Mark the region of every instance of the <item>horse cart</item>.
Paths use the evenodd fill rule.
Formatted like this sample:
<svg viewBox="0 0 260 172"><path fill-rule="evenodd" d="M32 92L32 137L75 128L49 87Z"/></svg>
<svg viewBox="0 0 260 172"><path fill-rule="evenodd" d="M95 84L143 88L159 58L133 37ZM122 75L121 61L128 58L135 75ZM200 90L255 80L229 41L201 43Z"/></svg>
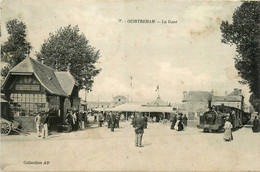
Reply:
<svg viewBox="0 0 260 172"><path fill-rule="evenodd" d="M1 135L9 135L11 131L13 131L24 134L21 129L18 128L19 124L18 122L13 120L14 121L10 121L0 117L1 131Z"/></svg>

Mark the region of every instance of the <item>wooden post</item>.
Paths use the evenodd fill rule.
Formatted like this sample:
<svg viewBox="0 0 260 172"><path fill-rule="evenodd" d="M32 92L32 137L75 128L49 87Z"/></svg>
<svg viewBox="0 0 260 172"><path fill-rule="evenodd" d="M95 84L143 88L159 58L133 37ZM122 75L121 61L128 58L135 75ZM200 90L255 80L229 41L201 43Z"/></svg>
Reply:
<svg viewBox="0 0 260 172"><path fill-rule="evenodd" d="M128 115L126 110L126 121L128 121Z"/></svg>

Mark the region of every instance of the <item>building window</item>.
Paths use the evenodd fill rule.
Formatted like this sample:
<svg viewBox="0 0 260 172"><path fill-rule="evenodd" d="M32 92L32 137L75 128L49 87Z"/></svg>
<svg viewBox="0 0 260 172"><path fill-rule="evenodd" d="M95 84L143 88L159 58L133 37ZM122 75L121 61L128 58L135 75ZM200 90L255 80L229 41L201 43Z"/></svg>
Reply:
<svg viewBox="0 0 260 172"><path fill-rule="evenodd" d="M12 93L10 96L10 97L13 101L13 110L15 114L18 114L20 111L22 116L26 114L29 115L35 115L43 108L45 108L46 99L46 95L44 94L22 94Z"/></svg>

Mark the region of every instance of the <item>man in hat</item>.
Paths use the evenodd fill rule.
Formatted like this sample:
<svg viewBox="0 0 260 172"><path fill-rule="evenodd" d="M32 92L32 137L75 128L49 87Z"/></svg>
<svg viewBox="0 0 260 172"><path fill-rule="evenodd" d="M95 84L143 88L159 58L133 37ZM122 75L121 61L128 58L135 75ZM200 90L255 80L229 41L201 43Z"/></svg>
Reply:
<svg viewBox="0 0 260 172"><path fill-rule="evenodd" d="M133 125L135 129L135 146L138 147L143 147L142 144L142 139L144 131L144 124L145 126L144 118L142 118L140 114L137 111L136 115L136 119L134 121L134 125Z"/></svg>
<svg viewBox="0 0 260 172"><path fill-rule="evenodd" d="M115 124L115 114L113 113L111 113L111 131L114 132Z"/></svg>
<svg viewBox="0 0 260 172"><path fill-rule="evenodd" d="M98 126L101 127L102 127L103 121L103 116L102 112L99 112L98 115L98 122L99 122Z"/></svg>
<svg viewBox="0 0 260 172"><path fill-rule="evenodd" d="M80 130L84 130L84 115L82 111L81 110L78 114L78 121Z"/></svg>
<svg viewBox="0 0 260 172"><path fill-rule="evenodd" d="M143 116L144 120L145 123L144 124L144 129L146 129L148 124L148 121L147 114L144 114L144 118Z"/></svg>
<svg viewBox="0 0 260 172"><path fill-rule="evenodd" d="M174 130L175 125L177 121L177 115L175 113L173 116L171 127L172 130Z"/></svg>
<svg viewBox="0 0 260 172"><path fill-rule="evenodd" d="M115 128L119 128L120 114L117 112L115 116Z"/></svg>
<svg viewBox="0 0 260 172"><path fill-rule="evenodd" d="M40 120L42 129L42 138L45 139L45 137L48 137L48 124L49 116L47 110L46 111L42 111L41 115L42 113L42 115Z"/></svg>
<svg viewBox="0 0 260 172"><path fill-rule="evenodd" d="M109 112L106 117L107 122L108 124L108 128L111 128L111 117L112 113L110 112Z"/></svg>
<svg viewBox="0 0 260 172"><path fill-rule="evenodd" d="M38 115L35 117L36 128L38 136L39 137L41 137L41 113L40 112L36 114Z"/></svg>

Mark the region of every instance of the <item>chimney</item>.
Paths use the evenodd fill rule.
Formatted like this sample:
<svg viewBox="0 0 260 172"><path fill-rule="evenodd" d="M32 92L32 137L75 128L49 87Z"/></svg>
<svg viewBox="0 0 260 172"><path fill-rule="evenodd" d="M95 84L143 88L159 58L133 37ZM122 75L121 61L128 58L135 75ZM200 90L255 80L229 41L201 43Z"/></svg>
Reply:
<svg viewBox="0 0 260 172"><path fill-rule="evenodd" d="M40 60L43 65L44 63L44 58L40 58L42 59Z"/></svg>
<svg viewBox="0 0 260 172"><path fill-rule="evenodd" d="M225 96L227 96L227 91L225 91Z"/></svg>
<svg viewBox="0 0 260 172"><path fill-rule="evenodd" d="M208 102L208 107L210 110L212 103L212 99L209 99Z"/></svg>
<svg viewBox="0 0 260 172"><path fill-rule="evenodd" d="M70 67L71 63L69 63L67 67L67 71L70 72Z"/></svg>

